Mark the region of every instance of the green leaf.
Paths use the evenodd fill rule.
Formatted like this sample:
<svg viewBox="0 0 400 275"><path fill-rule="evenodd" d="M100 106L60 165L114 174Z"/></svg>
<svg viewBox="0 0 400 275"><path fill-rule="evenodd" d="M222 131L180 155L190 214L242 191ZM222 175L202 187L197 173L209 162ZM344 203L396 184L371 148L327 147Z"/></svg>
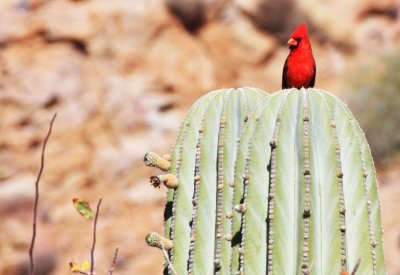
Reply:
<svg viewBox="0 0 400 275"><path fill-rule="evenodd" d="M77 210L79 214L88 219L92 219L94 216L93 212L90 207L89 203L83 200L78 198L74 198L73 201L74 206L76 210Z"/></svg>

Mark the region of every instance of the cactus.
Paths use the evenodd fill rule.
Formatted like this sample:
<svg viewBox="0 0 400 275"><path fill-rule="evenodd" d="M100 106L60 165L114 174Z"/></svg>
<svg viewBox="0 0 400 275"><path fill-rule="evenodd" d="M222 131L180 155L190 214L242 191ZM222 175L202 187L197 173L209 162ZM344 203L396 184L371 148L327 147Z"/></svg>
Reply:
<svg viewBox="0 0 400 275"><path fill-rule="evenodd" d="M185 119L173 150L169 172L178 178L179 186L169 189L165 214L165 236L174 243L168 254L177 274L339 274L345 270L352 270L358 265L358 274L385 274L380 211L375 170L370 150L363 133L346 105L329 93L316 89L284 90L260 99L259 93L249 89L243 89L242 93L222 91L212 93L195 103ZM248 119L243 111L246 105L244 99L251 99L252 107L259 100L258 107ZM238 143L237 140L246 119L247 123Z"/></svg>

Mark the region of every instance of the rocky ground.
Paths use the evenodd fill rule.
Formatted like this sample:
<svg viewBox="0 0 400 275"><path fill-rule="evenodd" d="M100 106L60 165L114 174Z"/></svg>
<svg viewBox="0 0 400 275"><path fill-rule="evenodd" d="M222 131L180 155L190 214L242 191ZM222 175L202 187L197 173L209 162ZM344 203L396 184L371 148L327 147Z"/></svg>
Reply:
<svg viewBox="0 0 400 275"><path fill-rule="evenodd" d="M223 87L254 86L270 91L279 90L283 63L288 52L284 41L301 20L308 20L318 69L317 86L342 96L347 90L343 80L357 61L393 51L400 41L399 0L333 1L301 0L297 1L237 0L233 1L197 0L176 1L168 0L129 1L124 0L3 0L0 4L0 216L0 274L26 274L31 228L35 178L40 162L41 143L53 113L58 112L54 130L46 154L46 165L41 184L38 236L35 254L42 274L70 274L67 263L72 259L80 261L88 258L91 244L91 224L76 213L72 205L72 197L83 197L94 205L99 197L103 198L98 231L98 241L96 250L97 274L105 274L111 262L115 246L121 247L116 274L161 274L162 252L145 246L144 237L148 231L161 231L165 190L151 188L147 178L156 172L142 165L142 156L149 150L167 154L172 144L182 116L193 101L207 91ZM399 207L400 187L400 165L393 164L380 172L382 205L388 274L400 274L400 217L395 210Z"/></svg>

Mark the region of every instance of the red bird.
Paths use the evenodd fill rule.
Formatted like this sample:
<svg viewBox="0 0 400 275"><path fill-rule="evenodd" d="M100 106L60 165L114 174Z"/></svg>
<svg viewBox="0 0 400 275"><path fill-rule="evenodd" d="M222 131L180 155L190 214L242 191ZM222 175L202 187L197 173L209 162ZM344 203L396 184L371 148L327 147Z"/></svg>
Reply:
<svg viewBox="0 0 400 275"><path fill-rule="evenodd" d="M312 52L311 44L308 37L306 23L301 23L291 35L291 36L287 43L289 46L290 52L285 62L283 70L282 79L282 89L293 88L299 89L303 87L305 88L314 87L316 74L316 67L314 58Z"/></svg>

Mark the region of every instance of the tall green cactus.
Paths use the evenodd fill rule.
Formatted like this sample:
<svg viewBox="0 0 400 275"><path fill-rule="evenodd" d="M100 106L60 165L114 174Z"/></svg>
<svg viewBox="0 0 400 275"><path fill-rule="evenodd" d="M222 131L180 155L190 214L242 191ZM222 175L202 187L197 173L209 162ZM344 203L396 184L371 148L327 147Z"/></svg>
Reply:
<svg viewBox="0 0 400 275"><path fill-rule="evenodd" d="M179 274L330 274L339 274L344 270L352 270L360 260L358 274L385 274L379 201L375 171L369 147L362 131L346 106L336 98L328 93L317 89L284 90L261 99L258 91L243 89L217 91L202 98L192 107L184 121L173 150L169 172L178 184L169 189L165 214L166 237L172 241L169 252L169 258L175 271ZM252 110L258 100L260 105L247 121L246 106ZM248 122L243 132L244 121Z"/></svg>

